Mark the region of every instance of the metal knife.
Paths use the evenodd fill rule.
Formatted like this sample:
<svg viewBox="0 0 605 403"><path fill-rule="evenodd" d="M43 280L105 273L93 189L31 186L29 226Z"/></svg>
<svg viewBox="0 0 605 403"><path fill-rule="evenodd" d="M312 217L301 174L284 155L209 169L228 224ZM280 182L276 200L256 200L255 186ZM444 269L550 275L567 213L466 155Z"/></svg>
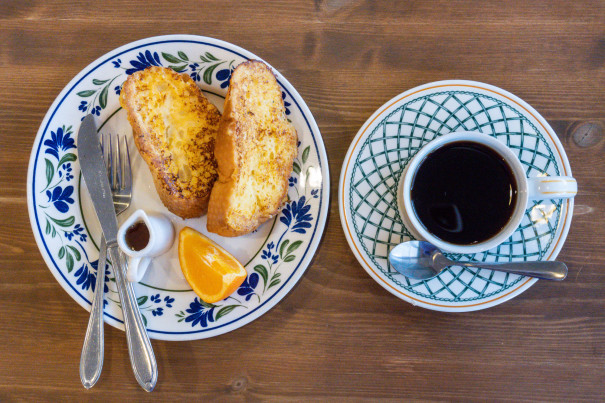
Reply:
<svg viewBox="0 0 605 403"><path fill-rule="evenodd" d="M155 387L158 374L157 365L150 341L142 321L132 284L126 281L126 265L117 243L117 237L118 225L113 203L111 190L95 124L93 115L87 115L82 122L78 134L77 142L79 163L107 244L107 253L112 262L124 318L124 323L131 363L136 379L143 389L149 392Z"/></svg>

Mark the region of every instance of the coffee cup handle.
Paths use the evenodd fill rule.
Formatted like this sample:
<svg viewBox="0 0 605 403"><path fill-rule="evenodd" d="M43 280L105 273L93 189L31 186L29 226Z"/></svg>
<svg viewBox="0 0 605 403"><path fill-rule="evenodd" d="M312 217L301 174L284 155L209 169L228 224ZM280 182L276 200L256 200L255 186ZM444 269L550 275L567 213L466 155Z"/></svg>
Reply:
<svg viewBox="0 0 605 403"><path fill-rule="evenodd" d="M128 281L133 282L139 282L143 277L151 260L151 257L132 257L130 260L128 265L127 276Z"/></svg>
<svg viewBox="0 0 605 403"><path fill-rule="evenodd" d="M566 198L573 198L577 193L577 182L573 177L559 176L547 176L543 177L538 177L528 178L528 192L529 200L559 199Z"/></svg>

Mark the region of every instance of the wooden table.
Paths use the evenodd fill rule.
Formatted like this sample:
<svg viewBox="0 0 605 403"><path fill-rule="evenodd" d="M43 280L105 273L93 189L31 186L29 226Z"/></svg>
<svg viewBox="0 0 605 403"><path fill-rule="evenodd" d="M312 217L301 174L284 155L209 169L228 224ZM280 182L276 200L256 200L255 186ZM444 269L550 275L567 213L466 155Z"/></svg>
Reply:
<svg viewBox="0 0 605 403"><path fill-rule="evenodd" d="M246 1L165 2L156 0L120 2L18 1L6 0L0 3L0 314L0 400L108 400L299 400L512 400L602 400L605 395L605 99L605 1L475 1L459 3L423 1L385 2L335 0L258 2ZM124 333L106 325L105 365L98 385L86 392L78 377L79 356L89 315L59 286L41 258L28 219L25 184L30 151L39 125L53 100L74 75L92 61L116 47L145 37L173 33L204 35L232 42L261 56L286 76L306 101L319 125L328 152L331 175L331 207L325 234L313 262L298 285L272 311L240 329L213 339L185 342L152 341L159 366L159 382L153 394L142 392L131 373ZM490 83L514 93L536 108L554 128L565 148L580 189L569 236L559 258L570 266L569 278L562 283L539 282L517 298L489 310L460 314L439 313L417 308L389 294L365 273L352 254L343 235L337 206L338 178L343 158L360 125L385 101L405 90L427 82L455 77Z"/></svg>

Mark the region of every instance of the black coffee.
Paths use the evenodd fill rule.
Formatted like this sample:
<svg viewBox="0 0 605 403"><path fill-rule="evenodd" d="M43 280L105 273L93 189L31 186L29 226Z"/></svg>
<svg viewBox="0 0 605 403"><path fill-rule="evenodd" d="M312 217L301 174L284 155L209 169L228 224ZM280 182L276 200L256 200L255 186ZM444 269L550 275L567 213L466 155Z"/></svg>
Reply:
<svg viewBox="0 0 605 403"><path fill-rule="evenodd" d="M411 198L412 204L417 216L428 231L444 241L455 244L466 245L486 241L498 233L508 222L512 215L516 203L517 193L517 185L511 170L502 157L487 147L470 141L461 141L448 144L428 154L421 163L412 181Z"/></svg>

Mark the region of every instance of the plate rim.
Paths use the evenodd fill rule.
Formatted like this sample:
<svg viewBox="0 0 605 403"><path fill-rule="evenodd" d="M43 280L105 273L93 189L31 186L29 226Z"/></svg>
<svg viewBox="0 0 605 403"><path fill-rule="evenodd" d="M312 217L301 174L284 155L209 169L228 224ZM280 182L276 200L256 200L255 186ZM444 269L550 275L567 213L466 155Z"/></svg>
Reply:
<svg viewBox="0 0 605 403"><path fill-rule="evenodd" d="M172 34L148 37L124 44L103 54L80 70L62 89L48 108L33 141L29 159L26 185L27 195L28 216L37 247L46 265L57 281L70 297L86 310L90 311L91 301L73 290L71 285L62 275L50 255L47 244L41 236L41 231L33 204L34 166L41 148L41 139L62 103L78 84L96 69L122 53L143 47L170 42L188 42L199 45L208 44L221 47L228 51L236 53L248 60L253 59L262 61L268 65L276 75L278 80L300 109L303 118L307 124L318 155L318 162L322 175L322 196L319 201L317 222L304 255L285 284L253 311L215 328L184 332L167 332L155 330L148 330L151 338L163 340L186 341L214 337L235 330L248 324L268 312L292 290L310 265L324 235L330 203L330 186L329 163L327 153L321 132L306 102L290 82L274 67L255 54L234 44L222 40L204 36L184 34ZM106 313L104 317L106 323L124 331L123 321Z"/></svg>
<svg viewBox="0 0 605 403"><path fill-rule="evenodd" d="M413 305L436 311L460 313L485 309L501 304L519 295L536 283L539 279L527 277L514 290L505 290L504 295L497 295L487 301L470 303L455 303L441 304L426 301L410 295L405 291L386 281L377 274L373 270L360 254L348 228L348 224L344 203L344 192L348 167L352 156L361 140L367 138L371 133L368 129L379 116L386 116L391 110L396 108L409 97L418 93L436 88L469 87L492 92L505 98L521 107L535 119L549 136L558 152L565 175L573 176L567 155L557 135L545 119L529 104L515 95L503 89L490 84L469 80L443 80L426 83L407 90L393 97L378 108L364 123L353 138L344 158L340 173L338 189L338 198L340 221L349 247L364 270L381 286L395 296ZM560 235L551 253L545 260L553 260L557 257L567 238L573 215L574 199L568 199Z"/></svg>

